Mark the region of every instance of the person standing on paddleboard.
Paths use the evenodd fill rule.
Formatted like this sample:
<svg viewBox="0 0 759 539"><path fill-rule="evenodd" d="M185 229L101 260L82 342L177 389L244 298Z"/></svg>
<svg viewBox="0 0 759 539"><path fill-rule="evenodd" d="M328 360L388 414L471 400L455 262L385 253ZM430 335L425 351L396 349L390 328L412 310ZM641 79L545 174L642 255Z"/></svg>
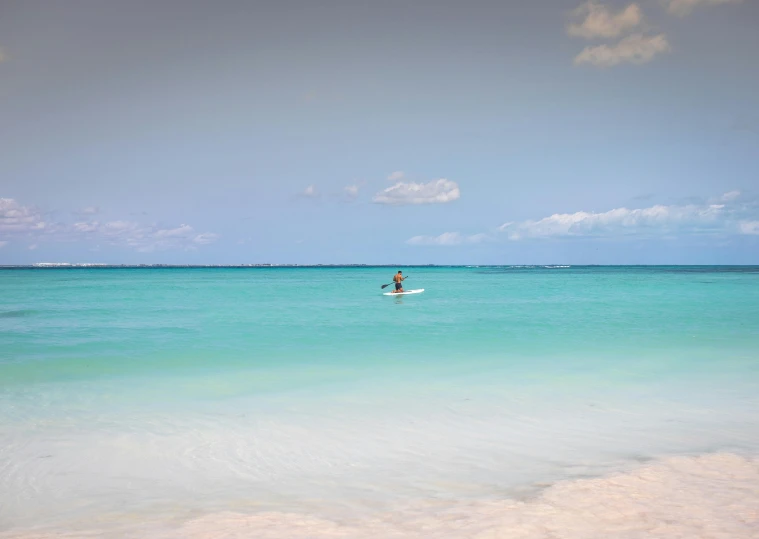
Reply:
<svg viewBox="0 0 759 539"><path fill-rule="evenodd" d="M395 293L400 293L404 292L401 282L406 279L402 275L402 271L399 270L397 274L393 277L393 280L395 284Z"/></svg>

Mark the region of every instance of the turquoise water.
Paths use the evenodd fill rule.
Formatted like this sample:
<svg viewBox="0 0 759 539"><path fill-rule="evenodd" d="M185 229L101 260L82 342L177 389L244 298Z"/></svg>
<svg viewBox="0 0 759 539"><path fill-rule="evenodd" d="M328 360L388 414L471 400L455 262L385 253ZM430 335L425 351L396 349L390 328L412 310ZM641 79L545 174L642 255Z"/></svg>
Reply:
<svg viewBox="0 0 759 539"><path fill-rule="evenodd" d="M759 268L741 267L404 267L407 288L425 288L423 295L383 297L379 285L389 282L396 268L13 269L0 271L0 530L93 519L128 513L176 518L185 511L213 511L233 507L331 514L370 512L419 499L482 499L524 496L555 480L598 475L656 457L722 450L753 454L759 451Z"/></svg>

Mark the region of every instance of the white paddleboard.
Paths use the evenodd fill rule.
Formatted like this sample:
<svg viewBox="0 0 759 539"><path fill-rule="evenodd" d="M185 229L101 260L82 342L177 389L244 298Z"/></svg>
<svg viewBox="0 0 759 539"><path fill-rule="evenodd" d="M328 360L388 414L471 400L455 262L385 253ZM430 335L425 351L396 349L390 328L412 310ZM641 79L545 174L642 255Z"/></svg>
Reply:
<svg viewBox="0 0 759 539"><path fill-rule="evenodd" d="M407 291L397 293L393 292L389 292L383 293L383 295L388 296L398 296L412 294L416 294L424 292L424 289L417 289L413 290L405 290Z"/></svg>

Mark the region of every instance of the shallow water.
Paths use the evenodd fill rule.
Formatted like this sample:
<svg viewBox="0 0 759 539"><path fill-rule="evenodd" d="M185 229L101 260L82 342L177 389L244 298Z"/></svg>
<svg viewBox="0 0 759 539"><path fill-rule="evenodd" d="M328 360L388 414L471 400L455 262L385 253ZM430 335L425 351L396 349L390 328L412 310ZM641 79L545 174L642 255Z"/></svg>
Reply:
<svg viewBox="0 0 759 539"><path fill-rule="evenodd" d="M570 488L574 504L594 504L606 497L619 472L632 481L653 472L663 485L631 495L644 507L630 510L630 499L607 500L609 514L630 512L615 536L640 533L640 511L675 521L685 513L660 501L673 498L666 489L690 489L687 502L722 515L725 536L739 537L741 521L759 497L751 486L759 440L759 268L433 268L403 268L414 288L426 288L425 294L400 298L381 296L379 285L390 281L395 268L159 269L0 270L0 530L23 538L34 528L100 536L171 533L186 537L228 536L255 528L257 537L296 537L306 521L309 536L425 536L490 536L541 537L536 523L549 513L566 537L602 536L611 524L596 514L597 527L577 527L577 506L550 506L552 493Z"/></svg>

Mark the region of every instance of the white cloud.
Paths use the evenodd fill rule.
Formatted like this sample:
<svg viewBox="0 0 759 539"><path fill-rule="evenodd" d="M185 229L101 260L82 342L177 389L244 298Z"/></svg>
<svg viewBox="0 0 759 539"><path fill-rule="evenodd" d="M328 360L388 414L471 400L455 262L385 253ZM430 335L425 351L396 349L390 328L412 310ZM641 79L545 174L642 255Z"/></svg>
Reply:
<svg viewBox="0 0 759 539"><path fill-rule="evenodd" d="M147 252L177 249L191 250L198 246L211 244L218 240L219 235L212 233L198 233L192 226L185 224L172 228L162 228L154 224L149 225L128 221L113 221L100 224L96 222L91 223L86 229L80 227L81 231L97 238L111 245L129 247L141 252Z"/></svg>
<svg viewBox="0 0 759 539"><path fill-rule="evenodd" d="M143 225L139 223L127 221L114 221L99 225L96 231L97 237L102 237L105 242L115 246L124 245L130 247L140 252L148 252L175 249L193 249L199 245L207 245L216 241L219 235L211 233L202 233L198 234L192 226L184 224L174 228L161 228L155 225Z"/></svg>
<svg viewBox="0 0 759 539"><path fill-rule="evenodd" d="M359 186L357 185L349 185L344 188L344 190L345 196L350 200L355 200L359 195Z"/></svg>
<svg viewBox="0 0 759 539"><path fill-rule="evenodd" d="M159 239L168 239L173 238L186 237L194 232L193 228L190 225L183 224L178 227L171 229L161 229L155 232L155 237Z"/></svg>
<svg viewBox="0 0 759 539"><path fill-rule="evenodd" d="M687 15L692 12L692 10L699 6L711 6L732 3L738 3L743 1L741 0L663 0L669 12L674 15L683 16Z"/></svg>
<svg viewBox="0 0 759 539"><path fill-rule="evenodd" d="M45 229L48 225L43 218L42 213L38 210L34 208L20 205L16 200L8 198L0 198L0 233L20 233L37 232Z"/></svg>
<svg viewBox="0 0 759 539"><path fill-rule="evenodd" d="M98 230L99 224L96 220L92 222L78 222L73 224L72 226L75 231L84 233L91 232Z"/></svg>
<svg viewBox="0 0 759 539"><path fill-rule="evenodd" d="M10 242L6 241L0 241L0 248L2 248L6 246Z"/></svg>
<svg viewBox="0 0 759 539"><path fill-rule="evenodd" d="M637 27L642 23L643 17L641 8L635 2L629 5L621 11L614 13L608 7L593 0L590 0L574 10L572 14L577 22L570 23L567 27L567 31L570 36L589 39L598 38L612 38L617 37Z"/></svg>
<svg viewBox="0 0 759 539"><path fill-rule="evenodd" d="M687 206L667 206L658 205L644 209L617 208L603 213L581 212L570 214L557 214L535 221L527 221L520 223L507 223L499 228L508 233L509 239L516 240L527 238L571 236L599 236L615 234L640 233L649 230L659 232L687 226L707 228L711 225L721 225L720 217L724 209L724 205L712 205L704 207L691 205Z"/></svg>
<svg viewBox="0 0 759 539"><path fill-rule="evenodd" d="M747 215L756 215L759 211L755 205L737 203L738 196L734 191L721 196L727 203L719 204L660 205L639 209L619 208L600 213L582 211L569 214L555 214L539 220L530 220L516 223L512 222L506 223L498 228L514 241L532 238L588 237L608 237L608 236L686 234L698 233L749 234L759 233L759 221L750 221L744 220Z"/></svg>
<svg viewBox="0 0 759 539"><path fill-rule="evenodd" d="M441 246L453 246L465 244L471 244L482 243L490 238L485 234L478 234L466 236L456 232L447 232L437 236L415 236L406 241L407 244L412 245Z"/></svg>
<svg viewBox="0 0 759 539"><path fill-rule="evenodd" d="M299 196L306 198L318 198L320 195L315 186L314 184L307 186L300 194L299 192Z"/></svg>
<svg viewBox="0 0 759 539"><path fill-rule="evenodd" d="M402 171L395 171L389 175L387 179L390 181L397 182L405 178L405 173Z"/></svg>
<svg viewBox="0 0 759 539"><path fill-rule="evenodd" d="M35 250L39 247L38 246L37 244L33 244L28 246L28 250Z"/></svg>
<svg viewBox="0 0 759 539"><path fill-rule="evenodd" d="M81 209L75 212L76 215L83 216L97 215L100 211L100 208L96 206L89 206Z"/></svg>
<svg viewBox="0 0 759 539"><path fill-rule="evenodd" d="M195 236L192 240L192 242L199 245L205 245L213 243L219 238L219 234L209 233L202 233Z"/></svg>
<svg viewBox="0 0 759 539"><path fill-rule="evenodd" d="M742 234L751 235L759 235L759 220L755 221L745 221L740 223L740 229Z"/></svg>
<svg viewBox="0 0 759 539"><path fill-rule="evenodd" d="M736 191L731 191L724 194L720 197L719 198L720 201L725 202L730 202L740 197L741 193L740 191L734 190Z"/></svg>
<svg viewBox="0 0 759 539"><path fill-rule="evenodd" d="M455 182L445 179L438 179L425 184L417 183L407 183L399 182L392 186L374 195L373 201L378 204L401 205L414 205L423 204L446 203L454 201L460 198L460 191L458 186Z"/></svg>
<svg viewBox="0 0 759 539"><path fill-rule="evenodd" d="M36 248L40 241L98 241L112 245L129 247L141 251L150 251L172 249L192 249L197 246L210 244L217 240L219 236L212 233L198 233L192 226L185 224L173 228L122 220L106 222L91 220L78 221L71 224L45 221L41 212L33 207L20 205L15 199L1 198L0 203L0 238L21 237L29 238L35 242L30 248Z"/></svg>
<svg viewBox="0 0 759 539"><path fill-rule="evenodd" d="M623 39L615 45L602 45L586 47L574 60L575 65L586 64L591 64L598 67L612 67L622 63L644 64L650 61L659 54L670 51L670 46L665 35L661 34L654 36L646 36L642 34L634 34Z"/></svg>

